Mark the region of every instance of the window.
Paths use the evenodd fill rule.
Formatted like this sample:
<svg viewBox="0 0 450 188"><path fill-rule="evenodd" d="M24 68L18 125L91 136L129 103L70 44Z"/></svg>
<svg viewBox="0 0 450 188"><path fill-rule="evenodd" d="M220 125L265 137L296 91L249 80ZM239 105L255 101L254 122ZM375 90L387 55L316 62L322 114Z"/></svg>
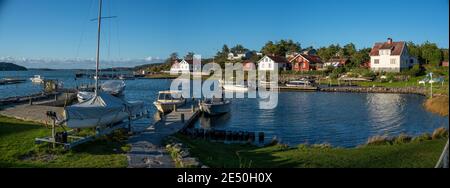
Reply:
<svg viewBox="0 0 450 188"><path fill-rule="evenodd" d="M379 59L374 59L374 64L379 64Z"/></svg>
<svg viewBox="0 0 450 188"><path fill-rule="evenodd" d="M383 55L383 50L380 50L380 55Z"/></svg>
<svg viewBox="0 0 450 188"><path fill-rule="evenodd" d="M270 69L272 68L272 64L270 62L268 65L269 70Z"/></svg>
<svg viewBox="0 0 450 188"><path fill-rule="evenodd" d="M396 59L390 59L390 64L396 64Z"/></svg>

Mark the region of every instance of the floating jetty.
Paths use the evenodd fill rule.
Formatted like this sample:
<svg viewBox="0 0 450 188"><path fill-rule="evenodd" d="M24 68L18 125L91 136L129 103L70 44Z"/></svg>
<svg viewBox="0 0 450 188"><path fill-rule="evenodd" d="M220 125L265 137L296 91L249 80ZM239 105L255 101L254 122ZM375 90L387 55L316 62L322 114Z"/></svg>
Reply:
<svg viewBox="0 0 450 188"><path fill-rule="evenodd" d="M6 85L17 84L26 82L26 80L25 79L21 79L7 78L3 78L5 79L0 79L0 85Z"/></svg>

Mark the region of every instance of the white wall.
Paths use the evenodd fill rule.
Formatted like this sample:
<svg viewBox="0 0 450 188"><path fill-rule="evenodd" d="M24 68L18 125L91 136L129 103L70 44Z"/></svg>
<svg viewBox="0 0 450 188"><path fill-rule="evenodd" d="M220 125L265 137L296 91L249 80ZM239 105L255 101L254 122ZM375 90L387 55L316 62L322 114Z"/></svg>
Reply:
<svg viewBox="0 0 450 188"><path fill-rule="evenodd" d="M184 61L179 62L181 63L175 64L173 65L170 70L172 72L183 72L188 71L188 72L192 70L192 68L190 64L183 60Z"/></svg>

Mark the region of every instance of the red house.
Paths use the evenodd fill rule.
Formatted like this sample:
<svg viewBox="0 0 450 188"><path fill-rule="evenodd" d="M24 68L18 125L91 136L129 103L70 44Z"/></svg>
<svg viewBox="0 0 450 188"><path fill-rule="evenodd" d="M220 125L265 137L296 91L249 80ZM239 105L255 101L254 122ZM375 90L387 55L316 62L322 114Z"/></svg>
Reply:
<svg viewBox="0 0 450 188"><path fill-rule="evenodd" d="M321 60L319 56L313 55L299 54L290 60L290 61L292 65L292 70L297 71L302 71L319 70L323 68L323 64L324 64Z"/></svg>

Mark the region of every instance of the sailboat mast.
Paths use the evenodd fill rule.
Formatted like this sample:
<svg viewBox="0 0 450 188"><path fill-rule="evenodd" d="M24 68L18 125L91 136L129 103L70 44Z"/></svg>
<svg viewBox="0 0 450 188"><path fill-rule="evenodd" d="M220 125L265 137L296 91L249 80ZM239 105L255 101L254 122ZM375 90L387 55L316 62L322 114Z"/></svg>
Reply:
<svg viewBox="0 0 450 188"><path fill-rule="evenodd" d="M96 79L95 86L95 96L98 96L99 80L99 70L100 52L101 27L102 5L102 0L99 0L99 7L98 22L98 26L97 41L97 45L96 62L96 74L95 81Z"/></svg>

